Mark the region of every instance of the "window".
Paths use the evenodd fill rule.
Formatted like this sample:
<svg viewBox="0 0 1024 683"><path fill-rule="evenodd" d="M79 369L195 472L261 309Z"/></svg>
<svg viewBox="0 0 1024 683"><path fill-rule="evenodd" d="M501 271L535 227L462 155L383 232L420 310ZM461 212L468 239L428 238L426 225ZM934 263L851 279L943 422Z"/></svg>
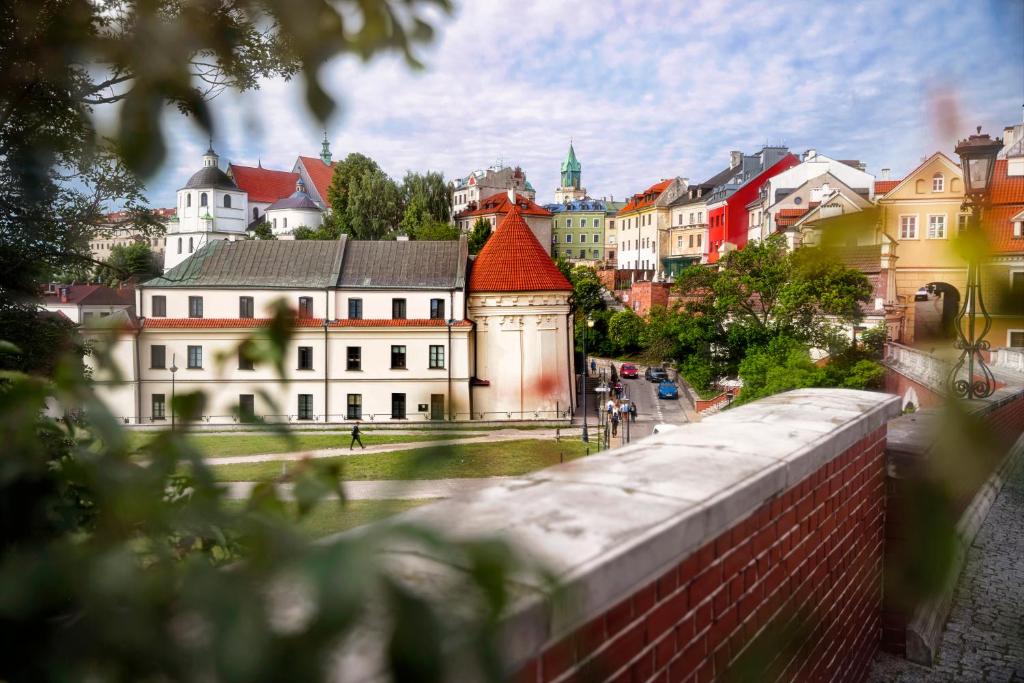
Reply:
<svg viewBox="0 0 1024 683"><path fill-rule="evenodd" d="M900 216L900 239L917 239L917 216Z"/></svg>
<svg viewBox="0 0 1024 683"><path fill-rule="evenodd" d="M392 393L392 410L391 419L406 419L406 395L403 393Z"/></svg>
<svg viewBox="0 0 1024 683"><path fill-rule="evenodd" d="M277 227L277 219L276 217L272 219L272 224L274 229L278 228Z"/></svg>
<svg viewBox="0 0 1024 683"><path fill-rule="evenodd" d="M346 369L349 371L361 371L361 347L353 347L349 346L346 351Z"/></svg>
<svg viewBox="0 0 1024 683"><path fill-rule="evenodd" d="M187 369L202 369L202 346L193 346L191 345L187 347Z"/></svg>
<svg viewBox="0 0 1024 683"><path fill-rule="evenodd" d="M430 345L429 350L429 369L443 369L445 366L445 350L443 345Z"/></svg>
<svg viewBox="0 0 1024 683"><path fill-rule="evenodd" d="M203 318L203 298L200 296L189 296L188 300L189 304L189 318Z"/></svg>
<svg viewBox="0 0 1024 683"><path fill-rule="evenodd" d="M402 298L394 298L392 301L392 319L406 319L406 299Z"/></svg>
<svg viewBox="0 0 1024 683"><path fill-rule="evenodd" d="M298 348L298 370L313 370L313 347L303 346Z"/></svg>
<svg viewBox="0 0 1024 683"><path fill-rule="evenodd" d="M584 249L580 249L580 257L581 259L585 259L586 257L586 250Z"/></svg>
<svg viewBox="0 0 1024 683"><path fill-rule="evenodd" d="M697 237L696 244L697 247L701 247L702 239L702 234L698 233L696 237Z"/></svg>
<svg viewBox="0 0 1024 683"><path fill-rule="evenodd" d="M600 234L594 234L593 236L593 240L591 241L596 244L600 242L599 235Z"/></svg>
<svg viewBox="0 0 1024 683"><path fill-rule="evenodd" d="M445 301L442 299L430 299L430 319L445 319Z"/></svg>
<svg viewBox="0 0 1024 683"><path fill-rule="evenodd" d="M1024 348L1024 330L1010 330L1008 333L1008 347L1015 348Z"/></svg>
<svg viewBox="0 0 1024 683"><path fill-rule="evenodd" d="M362 398L361 394L347 394L347 408L346 417L350 420L358 420L362 419Z"/></svg>
<svg viewBox="0 0 1024 683"><path fill-rule="evenodd" d="M592 250L592 256L594 259L598 259L599 257L599 250L598 250L594 249L596 250Z"/></svg>
<svg viewBox="0 0 1024 683"><path fill-rule="evenodd" d="M1013 238L1021 238L1024 234L1024 221L1015 221L1013 224L1013 233L1012 231Z"/></svg>
<svg viewBox="0 0 1024 683"><path fill-rule="evenodd" d="M224 197L223 206L226 208L231 208L231 199L230 195L225 195Z"/></svg>
<svg viewBox="0 0 1024 683"><path fill-rule="evenodd" d="M255 420L254 398L254 394L241 394L239 397L239 416L242 422L251 422Z"/></svg>
<svg viewBox="0 0 1024 683"><path fill-rule="evenodd" d="M944 192L944 176L940 173L934 173L932 180L932 192Z"/></svg>
<svg viewBox="0 0 1024 683"><path fill-rule="evenodd" d="M190 194L186 194L186 207L191 207L191 196Z"/></svg>
<svg viewBox="0 0 1024 683"><path fill-rule="evenodd" d="M152 409L152 420L166 420L166 410L165 394L153 394L151 403Z"/></svg>
<svg viewBox="0 0 1024 683"><path fill-rule="evenodd" d="M1010 292L1013 297L1018 300L1019 297L1024 297L1024 271L1010 271Z"/></svg>
<svg viewBox="0 0 1024 683"><path fill-rule="evenodd" d="M694 240L695 236L691 233L689 236L688 244L689 248L693 248L694 246Z"/></svg>
<svg viewBox="0 0 1024 683"><path fill-rule="evenodd" d="M598 218L594 218L592 222L592 224L594 228L598 228L599 226L599 220Z"/></svg>
<svg viewBox="0 0 1024 683"><path fill-rule="evenodd" d="M252 216L253 220L257 220L259 216L259 211L257 207L252 208Z"/></svg>
<svg viewBox="0 0 1024 683"><path fill-rule="evenodd" d="M348 301L348 319L355 320L363 319L363 312L362 299L354 298L350 298Z"/></svg>
<svg viewBox="0 0 1024 683"><path fill-rule="evenodd" d="M246 355L244 350L246 346L243 344L238 350L238 370L254 370L254 365L253 360Z"/></svg>
<svg viewBox="0 0 1024 683"><path fill-rule="evenodd" d="M298 301L299 309L298 314L300 318L313 318L313 301L312 297L305 297L299 297Z"/></svg>
<svg viewBox="0 0 1024 683"><path fill-rule="evenodd" d="M587 239L587 235L585 234L581 234L580 237L579 241L581 244L586 243Z"/></svg>
<svg viewBox="0 0 1024 683"><path fill-rule="evenodd" d="M312 420L313 416L313 396L310 394L298 394L298 420Z"/></svg>
<svg viewBox="0 0 1024 683"><path fill-rule="evenodd" d="M609 252L609 257L610 259L614 259L615 257L615 251L613 250Z"/></svg>
<svg viewBox="0 0 1024 683"><path fill-rule="evenodd" d="M152 317L166 317L166 297L162 295L154 295L151 300L152 308Z"/></svg>
<svg viewBox="0 0 1024 683"><path fill-rule="evenodd" d="M254 298L250 296L241 296L239 299L239 318L246 318L250 319L254 317Z"/></svg>
<svg viewBox="0 0 1024 683"><path fill-rule="evenodd" d="M284 228L286 229L288 225L287 222L287 217L283 217L282 220L282 228Z"/></svg>
<svg viewBox="0 0 1024 683"><path fill-rule="evenodd" d="M151 356L150 369L164 369L166 366L166 347L163 345L154 345L150 347L151 349Z"/></svg>
<svg viewBox="0 0 1024 683"><path fill-rule="evenodd" d="M928 239L946 239L946 215L931 215L929 218L928 230L927 235Z"/></svg>
<svg viewBox="0 0 1024 683"><path fill-rule="evenodd" d="M391 369L406 369L406 347L403 345L391 345Z"/></svg>
<svg viewBox="0 0 1024 683"><path fill-rule="evenodd" d="M681 236L677 236L677 248L682 248L683 242L683 237Z"/></svg>
<svg viewBox="0 0 1024 683"><path fill-rule="evenodd" d="M182 253L183 243L183 239L179 237L177 241L177 253L180 254Z"/></svg>
<svg viewBox="0 0 1024 683"><path fill-rule="evenodd" d="M570 234L566 234L565 237L565 243L570 244L568 243L572 243L572 235Z"/></svg>
<svg viewBox="0 0 1024 683"><path fill-rule="evenodd" d="M566 222L565 224L567 228L572 227L572 219L570 218L566 218Z"/></svg>
<svg viewBox="0 0 1024 683"><path fill-rule="evenodd" d="M958 217L958 234L964 232L967 228L969 224L969 216L965 214L960 214Z"/></svg>
<svg viewBox="0 0 1024 683"><path fill-rule="evenodd" d="M192 237L190 237L189 240L189 253L191 254L194 250L194 242Z"/></svg>
<svg viewBox="0 0 1024 683"><path fill-rule="evenodd" d="M207 193L203 192L204 193L200 193L200 207L204 207L208 205L208 197Z"/></svg>

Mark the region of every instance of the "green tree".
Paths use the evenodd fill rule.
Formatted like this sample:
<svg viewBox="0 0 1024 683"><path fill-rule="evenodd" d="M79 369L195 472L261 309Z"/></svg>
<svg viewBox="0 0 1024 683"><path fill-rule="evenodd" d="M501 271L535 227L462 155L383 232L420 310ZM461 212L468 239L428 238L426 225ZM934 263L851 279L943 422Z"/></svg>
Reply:
<svg viewBox="0 0 1024 683"><path fill-rule="evenodd" d="M110 254L103 264L97 268L97 279L104 284L114 286L132 279L141 282L157 277L162 271L162 266L147 242L137 242L127 245L118 245L112 248Z"/></svg>
<svg viewBox="0 0 1024 683"><path fill-rule="evenodd" d="M457 227L447 222L432 221L420 225L410 236L411 239L423 241L441 241L458 240L462 234Z"/></svg>
<svg viewBox="0 0 1024 683"><path fill-rule="evenodd" d="M341 218L340 230L354 239L365 240L377 240L391 238L395 235L402 216L399 191L395 183L382 172L369 172L355 178L349 187L346 208Z"/></svg>
<svg viewBox="0 0 1024 683"><path fill-rule="evenodd" d="M473 225L468 238L469 250L470 254L478 254L483 248L492 233L490 221L484 218L478 218Z"/></svg>
<svg viewBox="0 0 1024 683"><path fill-rule="evenodd" d="M805 343L792 338L781 336L771 340L766 347L754 350L745 357L740 364L739 375L743 382L742 391L736 400L737 404L753 401L766 396L792 389L827 385L827 377L823 368L819 367L811 360L809 348Z"/></svg>
<svg viewBox="0 0 1024 683"><path fill-rule="evenodd" d="M440 172L428 171L422 174L411 171L407 171L402 181L401 188L402 205L407 209L414 203L418 204L425 216L434 221L447 223L451 218L451 208L452 202L451 189Z"/></svg>
<svg viewBox="0 0 1024 683"><path fill-rule="evenodd" d="M611 317L608 324L608 338L611 345L619 353L632 353L639 348L645 325L643 319L630 309L626 309L614 313Z"/></svg>
<svg viewBox="0 0 1024 683"><path fill-rule="evenodd" d="M573 287L575 305L577 310L584 315L607 307L602 297L603 286L594 268L588 266L578 265L571 268L568 278Z"/></svg>
<svg viewBox="0 0 1024 683"><path fill-rule="evenodd" d="M273 232L270 223L265 218L255 224L250 231L255 239L262 240L275 240L277 239ZM301 229L300 227L295 230Z"/></svg>
<svg viewBox="0 0 1024 683"><path fill-rule="evenodd" d="M330 184L327 191L329 202L331 206L331 216L338 227L339 234L345 232L346 218L352 186L365 175L383 175L383 171L374 160L360 153L353 152L347 155L345 159L335 165Z"/></svg>

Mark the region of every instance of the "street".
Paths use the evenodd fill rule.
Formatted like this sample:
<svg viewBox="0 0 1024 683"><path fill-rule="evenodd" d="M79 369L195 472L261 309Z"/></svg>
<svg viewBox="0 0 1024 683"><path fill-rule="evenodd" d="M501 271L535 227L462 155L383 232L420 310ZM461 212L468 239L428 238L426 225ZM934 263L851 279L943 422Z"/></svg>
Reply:
<svg viewBox="0 0 1024 683"><path fill-rule="evenodd" d="M630 441L650 435L657 424L684 424L696 418L685 396L684 389L680 387L680 398L676 400L662 400L657 397L657 385L644 379L645 366L637 364L639 375L637 379L621 379L624 389L624 397L637 402L637 421L628 426L628 436ZM624 423L620 423L617 436L611 437L610 446L614 448L626 443L626 427ZM596 358L599 375L604 368L606 377L609 361ZM592 417L597 410L591 407L588 411ZM620 362L614 361L616 368L621 366ZM604 410L604 401L601 406Z"/></svg>

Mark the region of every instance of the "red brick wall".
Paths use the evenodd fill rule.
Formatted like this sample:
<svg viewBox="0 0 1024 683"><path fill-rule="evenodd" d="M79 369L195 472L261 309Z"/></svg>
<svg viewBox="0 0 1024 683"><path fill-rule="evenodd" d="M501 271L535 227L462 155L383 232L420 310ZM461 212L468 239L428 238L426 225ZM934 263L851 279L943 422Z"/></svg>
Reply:
<svg viewBox="0 0 1024 683"><path fill-rule="evenodd" d="M903 398L909 389L913 388L917 396L915 409L930 408L941 406L944 400L943 396L928 387L909 378L891 369L887 369L885 377L885 392Z"/></svg>
<svg viewBox="0 0 1024 683"><path fill-rule="evenodd" d="M739 391L726 391L710 399L697 399L695 402L695 409L698 413L713 407L721 403L726 403L733 395L738 395Z"/></svg>
<svg viewBox="0 0 1024 683"><path fill-rule="evenodd" d="M632 307L637 314L644 317L650 310L652 306L656 305L667 306L668 302L670 285L666 283L656 283L648 281L640 281L633 284L630 297L631 304L635 302Z"/></svg>
<svg viewBox="0 0 1024 683"><path fill-rule="evenodd" d="M730 673L754 672L756 680L862 680L879 642L884 515L885 427L879 428L797 484L771 500L646 585L603 614L549 646L519 672L518 681L711 681Z"/></svg>

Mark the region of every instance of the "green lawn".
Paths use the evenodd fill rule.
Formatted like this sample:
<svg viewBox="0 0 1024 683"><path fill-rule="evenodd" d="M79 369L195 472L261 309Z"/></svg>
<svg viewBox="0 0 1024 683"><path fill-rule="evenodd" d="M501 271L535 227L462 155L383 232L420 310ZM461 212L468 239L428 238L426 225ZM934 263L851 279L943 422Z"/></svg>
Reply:
<svg viewBox="0 0 1024 683"><path fill-rule="evenodd" d="M327 500L315 507L308 515L297 525L313 539L354 528L404 511L434 501L433 499L399 500L386 499L384 500L365 500L349 501L342 506L336 501ZM228 506L240 507L244 505L244 501L227 501ZM294 515L293 503L289 503L290 508L289 513Z"/></svg>
<svg viewBox="0 0 1024 683"><path fill-rule="evenodd" d="M562 441L527 439L512 441L453 445L323 459L317 461L336 463L342 466L342 475L344 480L400 480L470 478L505 475L520 475L583 456L587 451L587 445L576 439ZM213 463L215 476L223 481L262 481L274 479L282 474L282 461L223 465Z"/></svg>
<svg viewBox="0 0 1024 683"><path fill-rule="evenodd" d="M293 434L290 440L281 435L271 433L261 434L239 434L189 435L189 439L209 458L270 453L277 453L349 447L350 437L347 433L307 433ZM363 434L362 439L365 446L465 438L475 435L470 433L444 434L390 434L378 432ZM136 432L128 434L129 442L133 449L139 449L156 436L156 432Z"/></svg>

